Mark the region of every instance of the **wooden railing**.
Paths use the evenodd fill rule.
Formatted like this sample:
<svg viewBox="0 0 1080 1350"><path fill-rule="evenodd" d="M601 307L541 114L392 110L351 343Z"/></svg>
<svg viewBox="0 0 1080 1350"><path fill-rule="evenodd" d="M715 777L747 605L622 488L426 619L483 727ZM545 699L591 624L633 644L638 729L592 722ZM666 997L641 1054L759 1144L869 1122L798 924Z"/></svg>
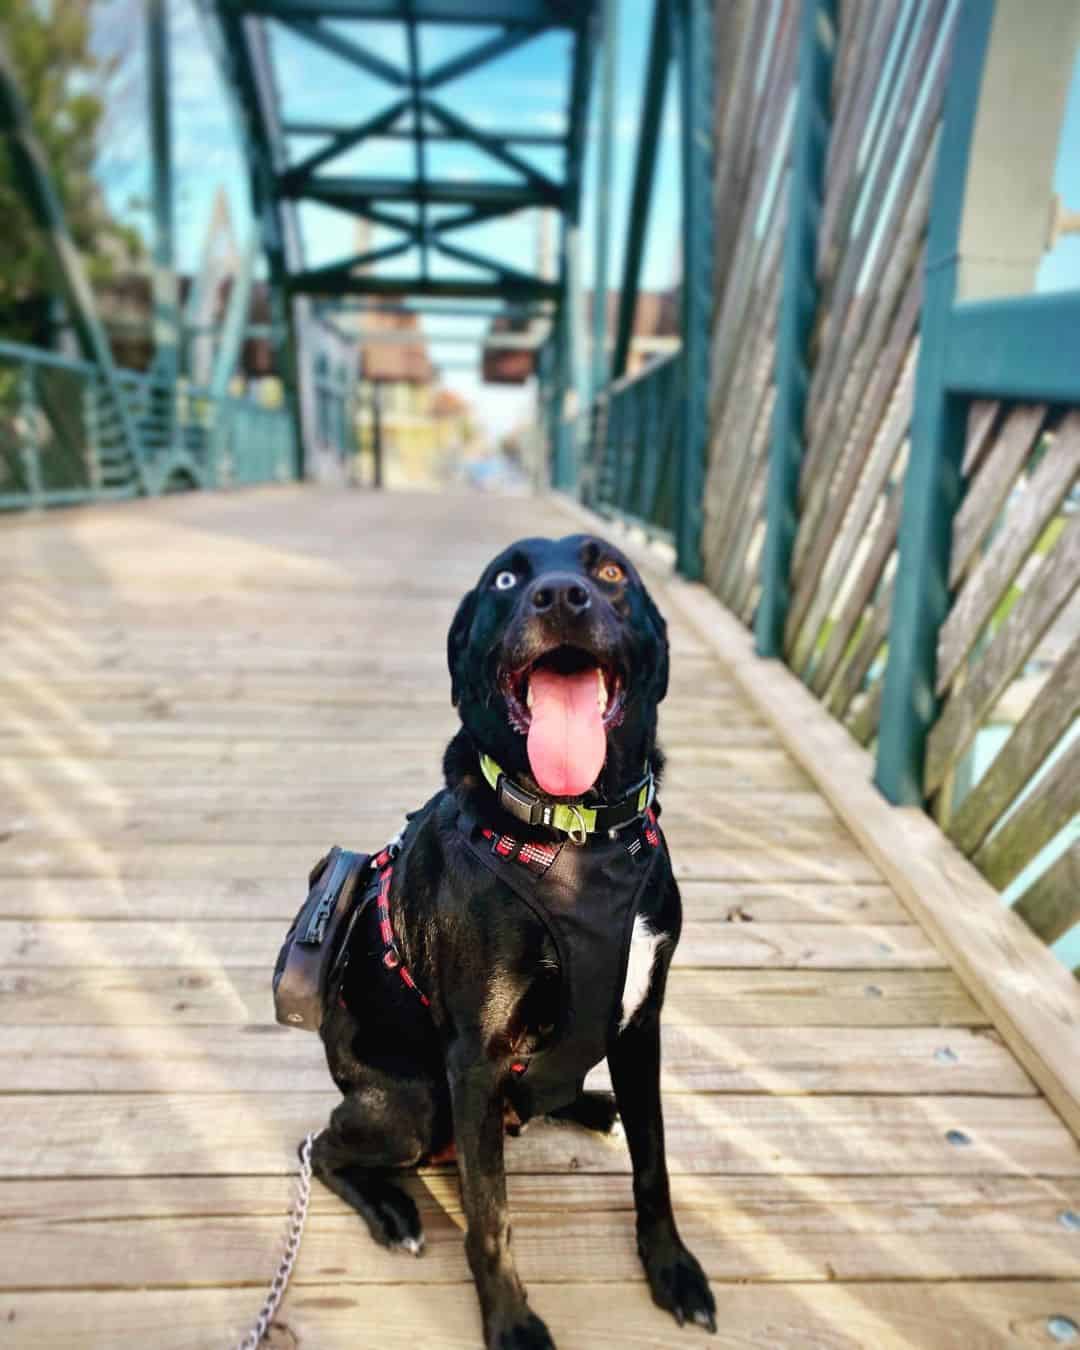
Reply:
<svg viewBox="0 0 1080 1350"><path fill-rule="evenodd" d="M984 0L837 5L833 0L777 0L750 8L742 50L716 112L715 234L718 243L702 555L706 583L756 636L758 654L781 658L875 759L875 781L891 802L923 806L1032 929L1073 967L1080 959L1080 440L1080 292L967 301L959 281L965 206L991 216L1000 203L969 194L969 166L979 146L976 111L1000 106L1041 75L1036 40L1017 40L1015 12ZM624 485L643 481L614 429L601 425L594 447L601 503L627 516L637 514ZM632 450L655 479L647 422L630 414ZM1025 150L994 144L991 159Z"/></svg>
<svg viewBox="0 0 1080 1350"><path fill-rule="evenodd" d="M928 738L924 789L943 828L996 888L1004 890L1024 919L1049 944L1063 937L1080 918L1080 479L1080 412L1029 405L975 405L971 412L965 460L966 493L953 524L950 609L939 635L936 688L942 706ZM1043 854L1043 866L1034 880L1025 877L1025 869ZM1002 742L979 750L980 736Z"/></svg>

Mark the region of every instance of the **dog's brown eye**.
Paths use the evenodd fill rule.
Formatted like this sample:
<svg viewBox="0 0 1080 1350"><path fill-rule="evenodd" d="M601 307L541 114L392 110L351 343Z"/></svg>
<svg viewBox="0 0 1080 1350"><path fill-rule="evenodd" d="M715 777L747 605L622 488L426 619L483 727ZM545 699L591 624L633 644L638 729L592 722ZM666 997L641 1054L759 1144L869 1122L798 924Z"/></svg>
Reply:
<svg viewBox="0 0 1080 1350"><path fill-rule="evenodd" d="M618 564L608 561L601 565L597 572L597 576L600 580L610 584L615 584L625 580L625 572Z"/></svg>

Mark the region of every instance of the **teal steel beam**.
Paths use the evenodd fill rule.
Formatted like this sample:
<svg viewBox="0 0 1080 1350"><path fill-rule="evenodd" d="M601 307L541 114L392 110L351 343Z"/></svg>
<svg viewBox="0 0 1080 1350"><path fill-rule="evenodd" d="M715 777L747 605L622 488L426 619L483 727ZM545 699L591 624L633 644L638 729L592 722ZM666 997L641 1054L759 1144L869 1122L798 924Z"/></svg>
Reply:
<svg viewBox="0 0 1080 1350"><path fill-rule="evenodd" d="M384 134L410 104L409 99L401 99L362 123L339 131L334 134L330 143L290 166L282 177L285 182L301 183L308 178L325 163L337 157L370 137Z"/></svg>
<svg viewBox="0 0 1080 1350"><path fill-rule="evenodd" d="M365 201L417 201L417 185L409 180L368 178L342 175L330 177L315 177L300 186L282 182L282 196L320 200L332 205L346 204L353 200ZM550 205L547 195L523 184L488 182L468 182L456 180L432 180L425 185L423 200L435 203L498 206L508 210L534 206Z"/></svg>
<svg viewBox="0 0 1080 1350"><path fill-rule="evenodd" d="M304 274L310 282L320 278L339 281L346 280L354 269L401 256L414 248L414 238L408 239L363 252L346 259L306 270Z"/></svg>
<svg viewBox="0 0 1080 1350"><path fill-rule="evenodd" d="M432 241L436 250L448 257L475 267L490 269L501 281L524 286L538 286L544 283L542 278L476 252L453 244L436 236Z"/></svg>
<svg viewBox="0 0 1080 1350"><path fill-rule="evenodd" d="M683 237L683 272L681 302L683 385L683 420L680 430L676 530L676 562L681 575L698 580L702 569L701 550L708 414L707 397L709 341L713 296L713 258L711 191L713 179L712 149L713 105L712 74L712 17L710 0L672 0L673 42L680 89Z"/></svg>
<svg viewBox="0 0 1080 1350"><path fill-rule="evenodd" d="M427 185L428 181L423 109L420 96L421 80L421 64L419 52L419 38L411 0L402 0L409 65L409 82L413 124L415 179L419 233L421 276L426 280L430 274L430 251L427 231L428 221Z"/></svg>
<svg viewBox="0 0 1080 1350"><path fill-rule="evenodd" d="M286 405L297 450L296 463L298 478L304 475L306 453L299 399L295 317L289 291L289 262L282 202L276 191L276 178L283 167L284 147L274 143L264 115L263 90L269 77L268 58L263 45L257 55L252 44L266 42L259 25L240 14L230 0L199 0L215 56L233 96L248 165L252 208L268 265L273 326L283 336L278 351Z"/></svg>
<svg viewBox="0 0 1080 1350"><path fill-rule="evenodd" d="M602 72L598 145L594 240L594 273L593 292L591 397L594 402L605 386L607 379L607 349L608 272L610 229L610 190L613 171L614 132L616 115L618 51L618 22L619 0L603 0L601 42L599 53Z"/></svg>
<svg viewBox="0 0 1080 1350"><path fill-rule="evenodd" d="M973 397L1080 404L1080 291L1071 291L956 304L950 316L944 378L948 391Z"/></svg>
<svg viewBox="0 0 1080 1350"><path fill-rule="evenodd" d="M413 9L418 22L511 27L535 27L542 26L575 27L580 6L555 0L416 0ZM402 14L400 0L223 0L227 8L275 18L326 18L344 20L400 21Z"/></svg>
<svg viewBox="0 0 1080 1350"><path fill-rule="evenodd" d="M50 177L44 153L31 125L29 114L17 84L13 64L0 35L0 135L6 136L14 178L38 227L42 230L68 313L85 358L95 366L118 414L125 447L140 485L145 488L143 461L137 433L118 377L107 335L98 317L92 292L77 250L68 231L62 207Z"/></svg>
<svg viewBox="0 0 1080 1350"><path fill-rule="evenodd" d="M946 383L946 352L956 289L959 238L974 123L995 5L994 0L964 0L958 21L933 188L926 255L925 282L908 467L905 482L874 781L887 799L896 804L922 805L926 740L937 713L938 701L935 694L938 635L950 605L949 572L953 517L962 493L962 465L966 417L965 400L950 393Z"/></svg>
<svg viewBox="0 0 1080 1350"><path fill-rule="evenodd" d="M292 292L319 295L427 296L432 297L498 299L511 302L524 301L557 300L561 295L559 284L543 282L524 284L493 278L490 282L469 279L378 276L371 274L341 278L320 276L301 271L290 275L287 284Z"/></svg>
<svg viewBox="0 0 1080 1350"><path fill-rule="evenodd" d="M798 484L805 447L804 422L810 377L808 351L817 305L816 263L830 128L832 69L837 37L836 0L804 0L801 14L797 63L798 94L790 155L787 220L784 247L781 301L777 329L775 368L776 393L770 435L766 505L766 531L761 570L762 593L755 620L756 648L761 657L780 658L783 654L783 637L791 596L791 563L798 520Z"/></svg>
<svg viewBox="0 0 1080 1350"><path fill-rule="evenodd" d="M556 147L565 144L565 133L543 132L512 128L492 130L485 128L484 134L490 139L502 145L519 144ZM335 123L290 120L283 125L283 132L287 135L302 136L325 136L330 137L348 134L353 127ZM429 127L424 134L429 142L461 141L469 138L445 131L437 131ZM412 131L389 129L380 133L382 139L411 141L413 137ZM424 88L430 87L427 80Z"/></svg>
<svg viewBox="0 0 1080 1350"><path fill-rule="evenodd" d="M462 140L472 143L494 158L519 174L539 192L550 198L552 205L556 204L561 190L560 186L491 136L436 100L424 97L422 105L428 112Z"/></svg>
<svg viewBox="0 0 1080 1350"><path fill-rule="evenodd" d="M579 415L585 410L588 398L588 380L584 336L584 300L581 270L581 191L584 148L596 37L594 5L583 6L575 41L572 62L566 157L567 168L562 197L562 238L561 242L559 340L556 350L553 393L557 411L557 431L555 463L557 474L556 485L568 490L575 486L580 464L571 461L568 431L563 422L566 392L572 388L576 395Z"/></svg>
<svg viewBox="0 0 1080 1350"><path fill-rule="evenodd" d="M406 87L410 81L406 72L372 52L354 39L343 36L339 32L323 27L318 21L283 17L282 22L291 30L306 40L326 50L394 87Z"/></svg>
<svg viewBox="0 0 1080 1350"><path fill-rule="evenodd" d="M655 0L633 182L631 195L617 323L610 374L612 379L619 379L626 373L639 287L666 87L671 58L671 26L668 12L669 0Z"/></svg>
<svg viewBox="0 0 1080 1350"><path fill-rule="evenodd" d="M423 81L424 91L430 91L460 77L530 41L543 30L542 26L510 29L489 39L444 62L428 73Z"/></svg>
<svg viewBox="0 0 1080 1350"><path fill-rule="evenodd" d="M174 192L171 111L171 72L169 19L166 0L145 0L144 10L147 51L147 80L152 171L153 268L152 272L154 371L169 391L161 411L168 426L168 439L172 441L174 404L171 394L179 373L179 288L176 270Z"/></svg>

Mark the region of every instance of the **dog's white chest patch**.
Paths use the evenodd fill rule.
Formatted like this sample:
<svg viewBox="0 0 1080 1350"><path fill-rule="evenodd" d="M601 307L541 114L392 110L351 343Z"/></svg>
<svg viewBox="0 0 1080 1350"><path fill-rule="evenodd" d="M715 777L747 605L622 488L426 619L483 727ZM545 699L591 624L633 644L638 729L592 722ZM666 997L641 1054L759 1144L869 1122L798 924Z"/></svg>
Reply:
<svg viewBox="0 0 1080 1350"><path fill-rule="evenodd" d="M626 975L623 988L619 1031L623 1031L637 1011L647 994L658 948L668 939L666 934L653 931L644 917L638 915L634 921Z"/></svg>

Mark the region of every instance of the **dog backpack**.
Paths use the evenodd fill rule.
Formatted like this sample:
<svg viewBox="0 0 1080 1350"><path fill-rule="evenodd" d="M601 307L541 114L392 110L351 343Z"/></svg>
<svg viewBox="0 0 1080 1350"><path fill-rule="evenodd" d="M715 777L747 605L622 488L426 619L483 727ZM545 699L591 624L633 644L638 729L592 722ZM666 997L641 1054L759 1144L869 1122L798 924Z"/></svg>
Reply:
<svg viewBox="0 0 1080 1350"><path fill-rule="evenodd" d="M287 933L276 962L273 978L273 990L277 1022L305 1030L318 1031L322 1023L326 991L334 964L367 893L371 855L350 852L335 846L314 868L309 878L309 893Z"/></svg>

